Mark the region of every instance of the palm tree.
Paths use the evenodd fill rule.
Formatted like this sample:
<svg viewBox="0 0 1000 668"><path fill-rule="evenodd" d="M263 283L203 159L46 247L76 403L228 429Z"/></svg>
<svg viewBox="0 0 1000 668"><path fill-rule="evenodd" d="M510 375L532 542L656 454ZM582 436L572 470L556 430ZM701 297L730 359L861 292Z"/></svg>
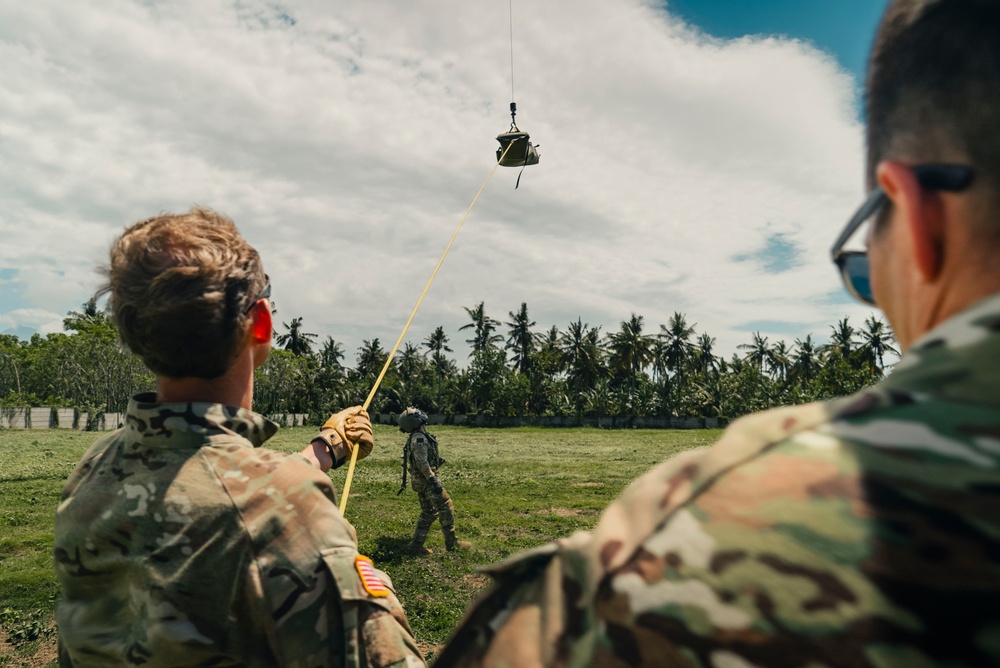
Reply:
<svg viewBox="0 0 1000 668"><path fill-rule="evenodd" d="M282 323L283 327L287 330L287 333L276 337L276 343L297 356L312 354L312 340L318 337L316 334L309 333L302 331L302 317L292 319L291 323Z"/></svg>
<svg viewBox="0 0 1000 668"><path fill-rule="evenodd" d="M857 352L862 359L868 364L871 374L875 377L882 377L884 373L884 355L888 352L899 356L899 351L891 345L896 340L893 332L877 316L873 315L865 321L865 328L860 331L861 344Z"/></svg>
<svg viewBox="0 0 1000 668"><path fill-rule="evenodd" d="M791 351L784 340L782 340L771 346L769 365L771 372L775 374L779 380L784 381L786 378L791 365Z"/></svg>
<svg viewBox="0 0 1000 668"><path fill-rule="evenodd" d="M600 327L591 328L579 319L575 322L571 322L559 341L566 362L570 385L579 390L590 388L604 375L604 353L600 335Z"/></svg>
<svg viewBox="0 0 1000 668"><path fill-rule="evenodd" d="M114 324L113 319L110 319L105 312L97 308L97 296L93 296L82 304L80 311L71 311L63 321L64 330L80 332L89 329L92 325Z"/></svg>
<svg viewBox="0 0 1000 668"><path fill-rule="evenodd" d="M694 331L694 325L688 326L684 315L676 311L671 318L669 326L660 325L660 332L657 336L666 342L666 368L680 375L682 381L684 368L692 349L690 338Z"/></svg>
<svg viewBox="0 0 1000 668"><path fill-rule="evenodd" d="M447 345L449 340L444 330L443 326L438 326L423 342L424 347L426 347L432 356L432 361L436 375L440 378L446 376L450 368L449 360L444 355L445 352L453 352L451 348Z"/></svg>
<svg viewBox="0 0 1000 668"><path fill-rule="evenodd" d="M850 362L854 360L854 339L856 331L849 323L849 318L845 317L835 325L831 326L832 334L829 342L820 348L826 356L836 356L846 361Z"/></svg>
<svg viewBox="0 0 1000 668"><path fill-rule="evenodd" d="M652 342L652 360L651 365L652 371L652 375L654 382L661 378L666 380L669 368L668 355L668 344L663 338L655 338Z"/></svg>
<svg viewBox="0 0 1000 668"><path fill-rule="evenodd" d="M320 354L320 366L324 368L339 371L343 369L342 361L345 356L342 345L334 340L332 337L328 336L324 342Z"/></svg>
<svg viewBox="0 0 1000 668"><path fill-rule="evenodd" d="M763 372L765 364L770 364L772 359L772 352L767 337L762 337L759 332L754 332L752 343L737 345L738 349L748 351L745 357L746 361L751 363L757 367L759 371Z"/></svg>
<svg viewBox="0 0 1000 668"><path fill-rule="evenodd" d="M363 378L374 378L380 373L382 368L385 364L388 357L388 352L381 347L379 338L375 338L371 340L363 340L362 345L358 350L356 371L359 376Z"/></svg>
<svg viewBox="0 0 1000 668"><path fill-rule="evenodd" d="M427 364L417 347L407 341L396 362L399 373L399 377L407 384L419 379L421 369Z"/></svg>
<svg viewBox="0 0 1000 668"><path fill-rule="evenodd" d="M707 375L712 371L718 371L718 362L713 353L713 349L716 342L715 338L704 333L699 336L695 349L694 355L698 368L703 375Z"/></svg>
<svg viewBox="0 0 1000 668"><path fill-rule="evenodd" d="M509 312L510 321L506 323L509 328L507 344L507 348L515 350L511 361L517 370L523 374L528 371L535 342L531 329L536 323L529 318L526 303L522 303L519 311L515 313L514 311Z"/></svg>
<svg viewBox="0 0 1000 668"><path fill-rule="evenodd" d="M796 339L795 344L796 351L792 357L792 362L789 371L789 377L797 381L800 386L807 384L815 377L819 370L818 352L810 334L803 340Z"/></svg>
<svg viewBox="0 0 1000 668"><path fill-rule="evenodd" d="M609 335L610 347L612 352L611 365L616 374L628 380L630 390L634 390L638 375L646 369L652 361L652 337L643 334L643 316L639 316L633 313L630 319L626 321L622 321L620 330Z"/></svg>
<svg viewBox="0 0 1000 668"><path fill-rule="evenodd" d="M472 308L464 307L472 322L459 328L459 330L474 329L474 338L466 341L472 346L473 350L470 357L476 353L481 352L503 340L502 336L493 333L501 323L485 314L485 303L484 301Z"/></svg>

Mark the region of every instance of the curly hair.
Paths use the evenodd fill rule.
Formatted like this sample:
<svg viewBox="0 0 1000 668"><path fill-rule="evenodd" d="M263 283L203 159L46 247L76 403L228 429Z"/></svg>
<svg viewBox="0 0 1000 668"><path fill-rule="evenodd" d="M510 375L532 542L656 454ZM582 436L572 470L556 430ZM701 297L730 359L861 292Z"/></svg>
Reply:
<svg viewBox="0 0 1000 668"><path fill-rule="evenodd" d="M262 263L256 250L241 236L232 220L210 209L197 207L185 214L167 214L134 223L123 232L111 249L109 266L104 270L108 280L101 293L110 293L110 305L123 343L141 358L154 374L171 378L195 377L209 379L219 377L228 370L245 346L242 340L248 317L247 312L266 283Z"/></svg>

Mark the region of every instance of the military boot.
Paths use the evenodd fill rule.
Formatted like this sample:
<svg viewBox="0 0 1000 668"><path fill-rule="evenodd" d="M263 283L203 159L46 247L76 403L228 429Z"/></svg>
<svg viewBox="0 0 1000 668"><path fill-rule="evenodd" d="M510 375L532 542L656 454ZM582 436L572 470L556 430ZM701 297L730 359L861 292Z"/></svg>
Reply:
<svg viewBox="0 0 1000 668"><path fill-rule="evenodd" d="M407 551L411 556L422 556L429 555L433 553L431 549L424 547L424 541L413 540L410 544Z"/></svg>
<svg viewBox="0 0 1000 668"><path fill-rule="evenodd" d="M472 544L467 541L459 541L453 527L442 528L444 534L446 551L467 550L471 548Z"/></svg>

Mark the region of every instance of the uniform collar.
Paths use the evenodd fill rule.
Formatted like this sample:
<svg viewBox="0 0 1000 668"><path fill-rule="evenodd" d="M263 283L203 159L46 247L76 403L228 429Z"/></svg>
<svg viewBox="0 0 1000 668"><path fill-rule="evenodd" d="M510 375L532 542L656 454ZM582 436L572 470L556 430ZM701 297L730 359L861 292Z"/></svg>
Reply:
<svg viewBox="0 0 1000 668"><path fill-rule="evenodd" d="M209 437L217 435L236 435L244 438L257 448L278 431L278 425L260 415L246 409L215 403L196 402L184 403L157 403L155 393L144 393L133 396L128 405L124 434L149 445L160 445L174 447L197 447L203 445Z"/></svg>
<svg viewBox="0 0 1000 668"><path fill-rule="evenodd" d="M939 325L917 340L896 366L882 385L886 390L907 392L917 398L924 396L962 403L1000 407L1000 292L981 301Z"/></svg>

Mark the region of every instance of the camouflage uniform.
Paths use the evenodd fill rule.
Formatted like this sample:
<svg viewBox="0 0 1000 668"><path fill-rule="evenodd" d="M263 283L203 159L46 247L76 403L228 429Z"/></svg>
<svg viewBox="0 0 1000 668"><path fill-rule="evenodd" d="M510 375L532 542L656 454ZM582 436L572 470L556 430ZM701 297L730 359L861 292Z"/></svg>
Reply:
<svg viewBox="0 0 1000 668"><path fill-rule="evenodd" d="M124 428L94 443L68 480L55 520L55 563L64 596L56 608L62 666L424 666L398 600L359 566L355 530L336 510L335 493L328 477L299 455L287 455L258 447L277 431L277 425L249 411L208 403L156 404L154 395L139 395L130 402Z"/></svg>
<svg viewBox="0 0 1000 668"><path fill-rule="evenodd" d="M576 534L492 568L497 583L471 610L435 666L698 666L720 668L807 666L879 667L972 666L1000 665L1000 298L999 294L958 315L919 340L882 384L847 399L770 411L736 421L714 448L672 458L632 484L605 512L594 534Z"/></svg>
<svg viewBox="0 0 1000 668"><path fill-rule="evenodd" d="M407 463L412 489L417 493L421 507L421 513L418 519L411 548L418 549L424 545L435 519L439 519L446 545L450 550L458 543L454 527L454 509L450 496L440 483L437 474L437 469L441 463L435 440L420 429L410 434L406 446L408 457ZM440 486L440 493L434 488Z"/></svg>

